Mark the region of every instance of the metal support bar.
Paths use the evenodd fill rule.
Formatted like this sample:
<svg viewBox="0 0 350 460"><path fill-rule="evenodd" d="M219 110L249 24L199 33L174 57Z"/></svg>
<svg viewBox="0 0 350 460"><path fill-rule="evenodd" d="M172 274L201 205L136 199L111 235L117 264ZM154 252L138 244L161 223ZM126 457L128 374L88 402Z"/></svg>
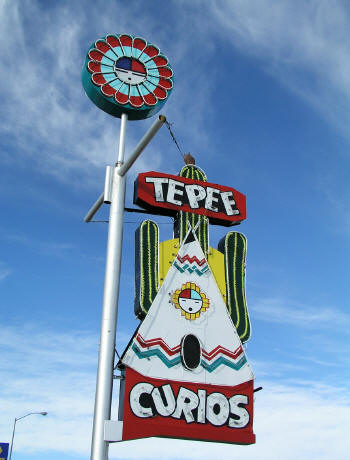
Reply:
<svg viewBox="0 0 350 460"><path fill-rule="evenodd" d="M90 222L96 213L102 205L104 201L104 193L103 191L94 204L90 209L84 218L84 221L88 223L89 222Z"/></svg>
<svg viewBox="0 0 350 460"><path fill-rule="evenodd" d="M166 120L166 117L163 115L159 115L158 119L155 121L151 127L145 134L136 147L132 153L130 157L125 163L119 170L119 175L124 176L154 136ZM94 204L90 209L86 215L84 219L85 222L90 222L96 213L104 202L105 193L103 191Z"/></svg>
<svg viewBox="0 0 350 460"><path fill-rule="evenodd" d="M129 158L119 170L118 174L121 176L125 175L148 144L166 120L166 117L163 115L159 115L158 119L156 120L140 141L132 153Z"/></svg>

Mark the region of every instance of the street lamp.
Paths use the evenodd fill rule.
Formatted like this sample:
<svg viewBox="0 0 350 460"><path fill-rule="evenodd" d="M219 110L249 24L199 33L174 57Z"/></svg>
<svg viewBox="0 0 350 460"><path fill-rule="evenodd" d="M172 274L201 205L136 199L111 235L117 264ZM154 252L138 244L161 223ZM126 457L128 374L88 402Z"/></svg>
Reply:
<svg viewBox="0 0 350 460"><path fill-rule="evenodd" d="M13 445L15 432L16 422L28 416L36 414L46 416L47 414L47 412L31 412L33 413L29 413L21 417L17 418L15 418L14 423L12 436L11 445L10 451L9 460L11 460L12 454Z"/></svg>

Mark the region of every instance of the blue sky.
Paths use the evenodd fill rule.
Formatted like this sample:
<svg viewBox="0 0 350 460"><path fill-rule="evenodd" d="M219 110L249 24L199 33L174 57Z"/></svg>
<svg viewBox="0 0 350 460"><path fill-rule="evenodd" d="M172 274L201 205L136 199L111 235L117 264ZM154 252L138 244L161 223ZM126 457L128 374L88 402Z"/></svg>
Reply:
<svg viewBox="0 0 350 460"><path fill-rule="evenodd" d="M84 224L83 217L103 189L105 165L115 162L120 122L97 109L84 94L79 75L90 43L110 33L128 33L145 37L167 55L175 73L175 89L161 112L166 115L183 150L191 152L212 182L233 187L247 195L247 219L237 229L248 237L247 296L253 330L247 353L256 376L256 385L265 388L255 396L256 445L244 447L174 440L141 440L110 446L110 459L226 459L243 456L247 459L344 460L349 452L349 396L350 316L349 311L350 179L350 7L346 1L303 0L140 1L123 2L115 0L77 1L1 0L0 5L0 39L2 48L0 150L1 180L0 263L1 317L0 442L10 441L13 419L32 411L48 411L48 417L32 416L18 422L13 459L85 459L89 457L103 286L107 227L104 223ZM134 233L143 216L125 215L122 279L117 338L118 350L122 350L137 325L133 312L133 255ZM177 175L184 162L164 126L128 174L127 205L132 207L132 186L136 173L152 169ZM128 123L126 151L127 156L153 120ZM172 237L172 220L160 216L161 241ZM210 244L215 247L227 228L210 227ZM96 217L106 219L109 211L106 205ZM117 387L114 392L114 416L117 408Z"/></svg>

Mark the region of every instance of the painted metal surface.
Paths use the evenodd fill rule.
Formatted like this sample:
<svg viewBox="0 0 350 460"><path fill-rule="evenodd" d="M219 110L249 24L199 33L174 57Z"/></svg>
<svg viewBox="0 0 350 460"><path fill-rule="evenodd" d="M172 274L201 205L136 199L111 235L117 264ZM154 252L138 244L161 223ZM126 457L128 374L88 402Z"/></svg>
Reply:
<svg viewBox="0 0 350 460"><path fill-rule="evenodd" d="M200 384L196 384L189 382L180 382L162 378L158 379L143 376L129 367L126 372L126 384L124 406L124 419L114 440L128 440L155 436L243 444L250 444L255 443L255 436L253 432L253 380L248 381L236 386L227 386Z"/></svg>
<svg viewBox="0 0 350 460"><path fill-rule="evenodd" d="M159 49L142 38L126 34L113 34L100 39L93 43L88 51L82 71L82 80L85 91L89 98L102 110L116 117L120 117L122 113L126 113L130 120L145 119L157 113L167 100L173 88L173 72L166 56L162 55Z"/></svg>
<svg viewBox="0 0 350 460"><path fill-rule="evenodd" d="M207 216L211 223L229 226L243 221L246 217L246 199L244 195L233 188L180 176L176 176L153 171L139 174L135 182L134 203L147 209L156 210L159 214L170 215L176 215L179 211ZM187 169L196 169L192 166Z"/></svg>
<svg viewBox="0 0 350 460"><path fill-rule="evenodd" d="M245 444L255 443L252 425L253 421L253 388L254 376L234 325L204 253L194 232L191 228L178 251L144 319L121 358L119 365L127 371L124 383L123 424L119 426L120 437L113 440L125 440L151 436L161 436Z"/></svg>
<svg viewBox="0 0 350 460"><path fill-rule="evenodd" d="M253 422L253 394L254 376L242 344L250 338L250 323L245 294L246 237L239 232L230 232L219 242L218 251L209 246L208 215L189 211L181 203L174 216L174 239L159 243L159 229L156 223L150 220L143 221L136 232L135 245L135 270L136 278L135 312L142 321L117 365L122 371L119 423L108 425L108 436L111 441L118 441L153 436L158 436L246 444L254 443ZM178 177L159 173L144 173L135 190L135 198L145 193L145 184L151 183L154 202L165 203L168 192L166 180L171 179L184 186L199 183L204 190L215 185L219 193L228 189L207 182L206 174L194 164L183 167ZM161 178L157 186L153 178ZM177 198L172 190L172 199ZM157 208L160 215L163 208ZM152 177L148 183L146 177Z"/></svg>
<svg viewBox="0 0 350 460"><path fill-rule="evenodd" d="M253 375L238 335L204 254L191 229L187 238L181 246L171 267L146 316L122 358L122 363L145 376L187 382L234 386L253 379ZM188 334L194 334L200 342L202 351L200 366L192 371L181 365L181 341ZM180 269L187 264L190 270ZM178 265L179 259L183 261L182 267Z"/></svg>

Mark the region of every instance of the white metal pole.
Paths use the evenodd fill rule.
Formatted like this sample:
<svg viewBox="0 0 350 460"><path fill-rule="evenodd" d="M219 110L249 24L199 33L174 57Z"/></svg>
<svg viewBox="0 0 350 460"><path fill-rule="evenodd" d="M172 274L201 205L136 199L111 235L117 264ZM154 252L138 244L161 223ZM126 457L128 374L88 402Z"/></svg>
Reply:
<svg viewBox="0 0 350 460"><path fill-rule="evenodd" d="M124 160L125 138L127 120L128 116L122 113L119 146L118 161L114 170L114 176L112 190L112 200L110 209L106 263L105 280L102 315L98 370L97 377L95 402L91 454L91 460L108 460L108 442L104 441L104 421L110 419L111 411L115 343L120 277L122 246L124 209L125 205L125 194L126 176L120 176L118 172L122 165Z"/></svg>
<svg viewBox="0 0 350 460"><path fill-rule="evenodd" d="M14 421L12 436L10 452L9 456L9 460L11 460L12 456L13 445L14 441L15 430L16 426L17 418L15 418Z"/></svg>

